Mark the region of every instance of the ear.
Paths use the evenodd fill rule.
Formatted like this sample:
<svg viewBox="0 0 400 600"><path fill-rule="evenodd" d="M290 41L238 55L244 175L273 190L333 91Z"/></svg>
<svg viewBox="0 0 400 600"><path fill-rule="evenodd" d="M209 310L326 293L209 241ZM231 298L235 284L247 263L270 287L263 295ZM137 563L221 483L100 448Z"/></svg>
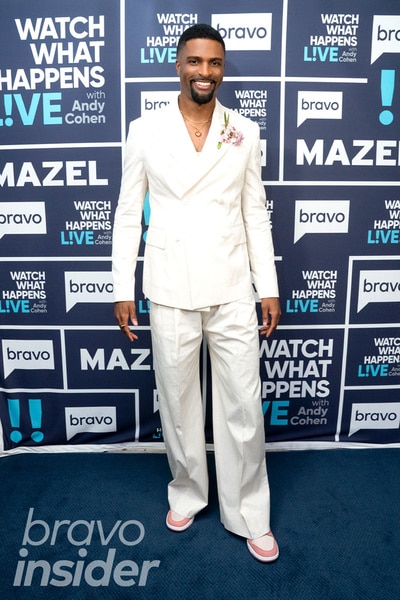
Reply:
<svg viewBox="0 0 400 600"><path fill-rule="evenodd" d="M176 70L178 75L180 75L180 61L178 60L176 60Z"/></svg>

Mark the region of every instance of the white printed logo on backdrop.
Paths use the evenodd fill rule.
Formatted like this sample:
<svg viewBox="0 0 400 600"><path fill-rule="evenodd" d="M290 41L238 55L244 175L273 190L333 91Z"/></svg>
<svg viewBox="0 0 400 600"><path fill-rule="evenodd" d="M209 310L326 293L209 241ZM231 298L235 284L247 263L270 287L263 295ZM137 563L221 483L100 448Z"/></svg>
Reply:
<svg viewBox="0 0 400 600"><path fill-rule="evenodd" d="M218 30L225 42L226 50L230 51L234 50L243 51L267 51L271 50L272 13L241 13L239 14L213 14L211 17L211 25Z"/></svg>

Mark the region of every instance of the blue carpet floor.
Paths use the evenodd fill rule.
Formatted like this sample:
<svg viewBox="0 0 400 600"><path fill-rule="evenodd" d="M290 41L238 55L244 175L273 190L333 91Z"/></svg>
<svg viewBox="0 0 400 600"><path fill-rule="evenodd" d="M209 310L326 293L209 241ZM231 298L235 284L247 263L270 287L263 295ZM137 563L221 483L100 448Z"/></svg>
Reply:
<svg viewBox="0 0 400 600"><path fill-rule="evenodd" d="M128 600L133 599L190 600L397 600L400 596L400 511L399 506L400 490L399 449L269 452L268 463L272 500L272 526L280 545L281 555L277 562L265 566L250 556L244 540L227 532L219 522L213 455L209 457L211 489L209 506L198 516L190 529L179 534L168 531L163 521L167 511L166 490L169 474L165 454L21 454L0 459L0 600L72 600Z"/></svg>

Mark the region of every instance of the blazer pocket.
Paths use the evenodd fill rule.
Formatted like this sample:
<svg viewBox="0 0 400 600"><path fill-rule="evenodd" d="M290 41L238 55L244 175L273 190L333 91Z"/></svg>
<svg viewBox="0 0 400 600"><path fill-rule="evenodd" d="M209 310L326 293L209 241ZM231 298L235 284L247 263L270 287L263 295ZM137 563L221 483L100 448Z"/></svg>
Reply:
<svg viewBox="0 0 400 600"><path fill-rule="evenodd" d="M243 244L246 242L246 236L244 226L241 225L233 227L232 232L232 239L234 246L238 245Z"/></svg>
<svg viewBox="0 0 400 600"><path fill-rule="evenodd" d="M146 245L152 246L161 249L165 249L166 243L166 231L162 229L155 227L150 227L147 233L146 240Z"/></svg>

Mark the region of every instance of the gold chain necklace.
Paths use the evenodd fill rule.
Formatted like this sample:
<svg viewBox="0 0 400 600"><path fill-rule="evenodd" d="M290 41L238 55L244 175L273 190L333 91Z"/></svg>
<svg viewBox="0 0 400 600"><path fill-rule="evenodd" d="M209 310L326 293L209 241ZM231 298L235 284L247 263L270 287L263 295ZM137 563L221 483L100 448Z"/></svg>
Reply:
<svg viewBox="0 0 400 600"><path fill-rule="evenodd" d="M184 119L184 120L188 121L195 130L194 136L198 137L198 138L202 136L202 131L195 125L196 123L202 126L206 125L211 122L212 118L211 116L207 121L203 122L197 122L193 121L184 115L182 111L180 111Z"/></svg>

